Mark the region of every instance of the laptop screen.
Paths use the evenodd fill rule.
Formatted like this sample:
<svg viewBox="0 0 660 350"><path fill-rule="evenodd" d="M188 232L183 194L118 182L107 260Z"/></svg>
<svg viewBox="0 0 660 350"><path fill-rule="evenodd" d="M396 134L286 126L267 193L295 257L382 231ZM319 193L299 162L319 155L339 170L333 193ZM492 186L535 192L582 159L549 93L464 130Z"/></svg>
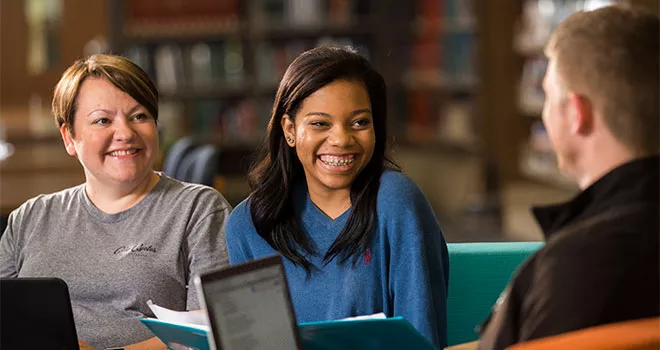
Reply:
<svg viewBox="0 0 660 350"><path fill-rule="evenodd" d="M281 259L276 256L250 262L200 276L196 280L198 291L208 312L216 348L224 350L257 349L300 349L297 327Z"/></svg>
<svg viewBox="0 0 660 350"><path fill-rule="evenodd" d="M4 278L0 279L0 349L52 349L75 350L79 349L77 335L67 286L65 282L58 278Z"/></svg>

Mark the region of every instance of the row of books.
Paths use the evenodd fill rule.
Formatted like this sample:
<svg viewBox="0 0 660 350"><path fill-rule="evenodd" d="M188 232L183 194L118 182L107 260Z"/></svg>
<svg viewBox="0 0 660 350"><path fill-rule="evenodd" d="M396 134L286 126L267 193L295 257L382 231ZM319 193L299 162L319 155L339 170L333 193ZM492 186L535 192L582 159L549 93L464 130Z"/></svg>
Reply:
<svg viewBox="0 0 660 350"><path fill-rule="evenodd" d="M413 24L414 30L409 51L410 55L409 70L407 78L408 82L415 85L469 86L475 82L476 43L476 34L474 30L475 14L472 0L417 0ZM470 30L450 30L456 26L470 27Z"/></svg>
<svg viewBox="0 0 660 350"><path fill-rule="evenodd" d="M171 36L204 33L213 33L237 29L240 16L240 5L238 0L140 0L138 1L124 1L125 7L125 26L123 30L124 34L134 37L167 35Z"/></svg>
<svg viewBox="0 0 660 350"><path fill-rule="evenodd" d="M136 45L129 47L125 52L125 56L132 60L146 71L154 80L160 92L166 95L186 91L190 94L229 90L229 93L241 87L245 87L249 71L245 65L245 51L240 40L226 40L222 41L174 44L168 43L156 46ZM289 64L302 52L319 45L347 45L355 48L366 57L370 57L368 44L359 42L346 37L323 37L316 40L294 40L283 42L258 42L254 56L256 83L265 89L274 89L274 85L278 83Z"/></svg>
<svg viewBox="0 0 660 350"><path fill-rule="evenodd" d="M240 30L242 22L257 30L271 28L295 28L347 27L370 21L374 12L372 0L251 0L243 3L236 0L141 0L139 1L125 1L126 7L125 11L126 21L124 33L132 37L148 36L229 32ZM474 13L474 0L418 0L413 5L415 13L413 27L422 31L430 30L436 33L441 29L462 30L473 28L476 21Z"/></svg>
<svg viewBox="0 0 660 350"><path fill-rule="evenodd" d="M128 21L170 20L178 20L182 19L193 20L197 20L205 18L214 18L218 19L223 18L238 17L239 13L239 0L225 0L221 1L213 0L141 0L139 1L128 1L124 3L126 7L125 12Z"/></svg>
<svg viewBox="0 0 660 350"><path fill-rule="evenodd" d="M321 24L342 25L353 24L359 19L367 18L372 12L373 0L250 0L246 2L248 14L255 26L272 25L292 27L312 27ZM127 23L161 23L207 21L235 21L243 16L241 2L234 0L142 0L138 1L127 1L125 12ZM440 19L453 25L461 26L474 23L474 0L419 0L414 4L419 19L430 24Z"/></svg>
<svg viewBox="0 0 660 350"><path fill-rule="evenodd" d="M448 78L451 83L457 85L463 85L467 86L473 84L477 75L476 71L477 51L476 39L474 33L456 33L444 37L445 48L442 61L443 70L449 74Z"/></svg>
<svg viewBox="0 0 660 350"><path fill-rule="evenodd" d="M474 29L476 18L474 6L474 0L417 0L415 7L415 18L413 25L417 32L425 32L430 34L442 31L462 31Z"/></svg>
<svg viewBox="0 0 660 350"><path fill-rule="evenodd" d="M428 39L416 38L409 49L410 61L405 79L408 85L417 86L423 85L467 88L473 87L476 82L476 58L477 51L475 35L468 33L457 33L438 38Z"/></svg>
<svg viewBox="0 0 660 350"><path fill-rule="evenodd" d="M358 20L368 17L370 10L370 0L251 0L249 4L250 17L253 18L252 24L255 28L272 27L301 28L311 28L323 26L345 26L357 23Z"/></svg>
<svg viewBox="0 0 660 350"><path fill-rule="evenodd" d="M403 99L400 103L402 107L402 111L395 111L395 115L406 116L395 123L398 129L405 130L404 138L411 143L426 144L438 142L455 146L462 149L475 150L477 142L477 134L475 128L475 117L474 108L475 102L472 98L456 99L440 99L437 92L426 90L410 91L399 98Z"/></svg>
<svg viewBox="0 0 660 350"><path fill-rule="evenodd" d="M143 45L135 45L130 47L125 51L124 55L133 61L146 71L154 79L159 90L166 94L189 88L200 90L207 90L217 86L230 84L239 85L243 83L245 79L243 48L241 42L237 40L230 40L222 42L201 42L193 44L165 44L154 47Z"/></svg>
<svg viewBox="0 0 660 350"><path fill-rule="evenodd" d="M348 37L322 37L318 39L308 40L299 39L283 42L274 42L264 41L257 44L255 57L256 71L256 81L261 86L274 86L279 83L287 67L299 54L316 46L329 45L348 46L354 48L362 55L369 59L371 56L368 43L354 40Z"/></svg>
<svg viewBox="0 0 660 350"><path fill-rule="evenodd" d="M476 137L474 117L474 100L470 97L461 99L439 98L446 94L442 90L455 90L472 91L476 82L476 40L474 4L472 0L416 0L412 36L409 52L408 70L404 77L404 84L409 88L405 98L403 115L408 116L403 120L406 139L414 143L431 143L438 142L472 150L476 148Z"/></svg>
<svg viewBox="0 0 660 350"><path fill-rule="evenodd" d="M526 0L524 4L521 30L517 34L514 40L517 50L525 56L519 89L518 104L523 115L539 117L542 111L545 95L542 87L542 83L547 67L547 61L542 51L547 40L556 26L568 16L577 11L590 10L620 2L622 0L588 0L576 1L554 0Z"/></svg>
<svg viewBox="0 0 660 350"><path fill-rule="evenodd" d="M239 23L246 15L243 9L247 9L250 24L255 28L274 27L299 28L311 28L324 25L337 26L351 25L368 16L370 12L370 0L251 0L243 3L235 0L141 0L139 1L126 1L127 32L136 36L154 34L158 34L158 29L170 31L212 31L222 27L237 29Z"/></svg>
<svg viewBox="0 0 660 350"><path fill-rule="evenodd" d="M315 46L327 44L349 45L356 48L376 65L379 58L372 50L374 37L357 35L353 37L294 38L287 40L257 40L248 49L238 37L220 36L200 42L165 40L160 44L135 42L124 53L146 70L154 79L164 98L161 109L162 133L165 141L177 139L182 131L218 141L231 140L255 141L265 129L272 104L272 95L255 93L255 89L273 92L290 62L300 53ZM441 139L460 144L470 144L474 141L473 100L439 99L442 89L464 88L470 91L476 82L475 76L476 34L474 30L444 31L442 26L474 26L473 0L417 0L408 6L416 11L411 18L424 25L413 31L409 43L393 44L393 49L403 50L410 62L402 62L404 88L401 92L398 117L403 125L401 133L409 140L425 142ZM141 23L168 18L193 22L201 18L222 18L228 21L241 21L245 18L251 27L312 27L329 23L337 25L357 24L361 20L369 17L374 5L374 0L251 0L244 3L233 0L221 5L199 0L203 11L194 10L197 0L168 0L163 2L161 9L148 13L146 7L140 12L142 4L131 4L127 23ZM176 16L176 11L181 11L182 16ZM248 11L246 18L242 11Z"/></svg>
<svg viewBox="0 0 660 350"><path fill-rule="evenodd" d="M613 4L624 2L624 0L581 0L577 1L557 0L525 0L523 7L523 12L521 20L521 30L517 34L514 41L517 49L521 53L534 56L540 54L549 36L557 25L572 13L583 10L591 10Z"/></svg>

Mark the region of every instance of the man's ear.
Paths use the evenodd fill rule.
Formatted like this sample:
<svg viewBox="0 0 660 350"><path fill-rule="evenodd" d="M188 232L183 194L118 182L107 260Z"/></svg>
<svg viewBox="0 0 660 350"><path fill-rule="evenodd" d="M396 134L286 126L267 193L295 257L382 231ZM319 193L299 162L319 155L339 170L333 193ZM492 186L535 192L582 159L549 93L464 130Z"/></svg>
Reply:
<svg viewBox="0 0 660 350"><path fill-rule="evenodd" d="M594 124L594 112L593 105L589 98L583 95L575 93L570 93L568 98L571 111L569 112L571 125L570 129L572 133L585 135L592 131Z"/></svg>
<svg viewBox="0 0 660 350"><path fill-rule="evenodd" d="M69 128L66 124L62 124L60 127L60 133L62 137L64 144L66 150L69 155L74 157L77 155L76 152L73 140L73 137Z"/></svg>
<svg viewBox="0 0 660 350"><path fill-rule="evenodd" d="M295 125L293 121L288 114L286 114L282 117L281 121L281 125L284 135L285 139L287 143L290 147L294 147L295 145Z"/></svg>

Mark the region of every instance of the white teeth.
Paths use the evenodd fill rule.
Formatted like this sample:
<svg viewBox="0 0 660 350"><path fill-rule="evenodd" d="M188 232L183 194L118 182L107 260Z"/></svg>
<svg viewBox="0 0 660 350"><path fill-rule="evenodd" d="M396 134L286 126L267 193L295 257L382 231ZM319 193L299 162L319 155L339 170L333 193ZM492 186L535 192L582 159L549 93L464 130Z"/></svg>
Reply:
<svg viewBox="0 0 660 350"><path fill-rule="evenodd" d="M330 156L324 155L320 157L320 159L323 163L333 166L342 166L350 164L354 162L354 155L338 157L340 156Z"/></svg>
<svg viewBox="0 0 660 350"><path fill-rule="evenodd" d="M128 150L124 150L114 151L109 154L112 156L124 156L133 154L137 152L137 150L135 149L132 149Z"/></svg>

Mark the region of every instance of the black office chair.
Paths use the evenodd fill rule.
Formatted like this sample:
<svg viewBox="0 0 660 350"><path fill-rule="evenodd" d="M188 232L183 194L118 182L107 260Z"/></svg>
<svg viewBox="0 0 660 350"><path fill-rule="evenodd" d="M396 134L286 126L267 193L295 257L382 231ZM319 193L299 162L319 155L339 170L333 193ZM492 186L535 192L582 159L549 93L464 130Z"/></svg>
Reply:
<svg viewBox="0 0 660 350"><path fill-rule="evenodd" d="M197 147L183 156L180 160L178 165L173 173L172 177L180 181L187 182L191 182L192 176L192 171L196 159L196 155Z"/></svg>
<svg viewBox="0 0 660 350"><path fill-rule="evenodd" d="M195 148L183 155L171 176L177 180L192 183L202 184L213 187L214 183L214 179L218 172L219 152L215 146L206 144Z"/></svg>
<svg viewBox="0 0 660 350"><path fill-rule="evenodd" d="M166 175L184 181L186 181L179 178L177 174L185 158L190 154L198 147L198 143L191 137L183 137L173 144L169 150L164 160L163 171Z"/></svg>
<svg viewBox="0 0 660 350"><path fill-rule="evenodd" d="M213 187L214 185L214 177L218 174L219 152L215 146L211 145L204 145L193 151L190 156L193 160L191 167L187 175L189 176L188 181L194 183L202 184Z"/></svg>

